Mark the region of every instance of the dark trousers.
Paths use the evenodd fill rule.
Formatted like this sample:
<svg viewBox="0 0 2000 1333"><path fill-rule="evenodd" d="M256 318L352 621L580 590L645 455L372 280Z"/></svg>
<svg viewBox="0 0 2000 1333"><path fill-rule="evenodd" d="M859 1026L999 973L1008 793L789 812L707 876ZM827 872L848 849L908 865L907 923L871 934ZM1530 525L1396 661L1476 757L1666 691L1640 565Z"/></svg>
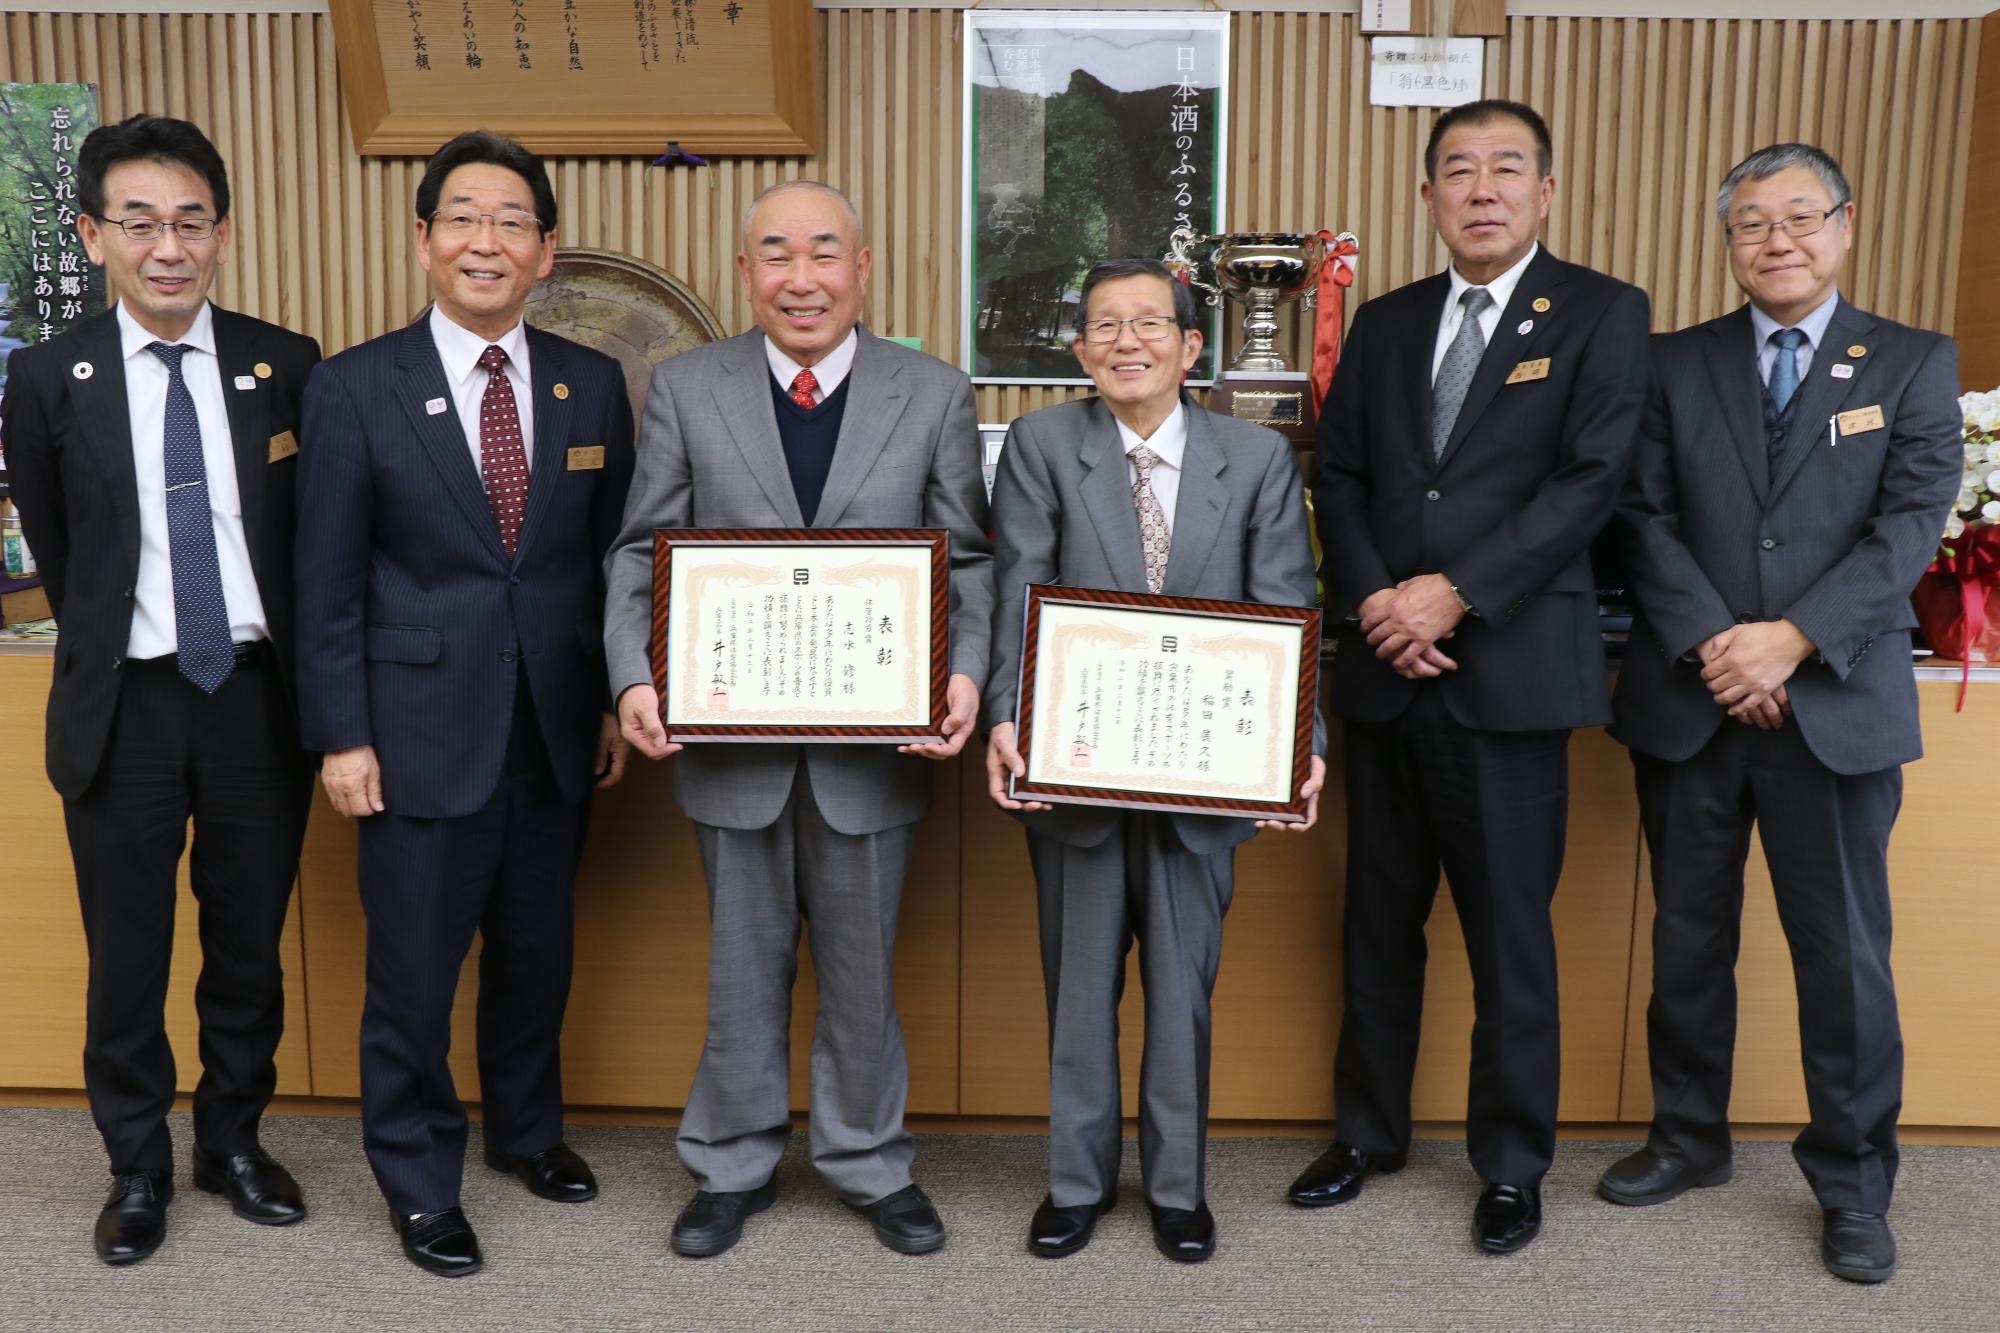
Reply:
<svg viewBox="0 0 2000 1333"><path fill-rule="evenodd" d="M559 1041L571 978L574 880L587 823L588 802L569 803L560 796L525 688L517 697L503 773L484 808L460 819L414 819L388 811L360 820L358 874L367 927L366 990L360 1048L364 1147L380 1188L396 1213L411 1214L457 1207L469 1124L448 1065L452 1010L459 974L476 930L482 942L477 1028L477 1054L487 1147L527 1156L554 1146L563 1136Z"/></svg>
<svg viewBox="0 0 2000 1333"><path fill-rule="evenodd" d="M1769 733L1729 722L1694 757L1676 764L1633 754L1655 894L1654 989L1647 1016L1655 1112L1649 1142L1654 1150L1701 1167L1721 1164L1732 1154L1728 1112L1736 1031L1735 966L1740 945L1743 874L1753 822L1760 834L1794 968L1810 1122L1794 1142L1794 1155L1823 1207L1886 1211L1897 1171L1903 1054L1890 961L1891 915L1885 850L1901 801L1901 768L1856 775L1833 774L1812 755L1795 723Z"/></svg>
<svg viewBox="0 0 2000 1333"><path fill-rule="evenodd" d="M194 1138L201 1151L226 1156L256 1146L259 1119L275 1088L274 1056L283 1031L284 1003L279 944L297 872L312 777L274 661L263 649L241 664L211 697L180 676L172 660L128 661L105 753L92 786L64 806L89 955L84 1077L89 1102L115 1172L172 1168L172 1148L165 1118L174 1098L178 1074L163 1022L177 906L177 872L192 818L194 831L189 866L203 960L195 991L202 1071L193 1100Z"/></svg>
<svg viewBox="0 0 2000 1333"><path fill-rule="evenodd" d="M1393 722L1344 724L1349 849L1343 938L1344 1014L1334 1073L1339 1137L1368 1152L1400 1153L1411 1138L1411 1089L1418 1049L1427 947L1424 932L1443 867L1460 920L1475 984L1467 1136L1470 1161L1484 1181L1525 1186L1539 1182L1553 1161L1560 1064L1557 963L1549 909L1563 862L1568 796L1567 731L1502 732L1468 729L1451 718L1437 689L1430 686Z"/></svg>

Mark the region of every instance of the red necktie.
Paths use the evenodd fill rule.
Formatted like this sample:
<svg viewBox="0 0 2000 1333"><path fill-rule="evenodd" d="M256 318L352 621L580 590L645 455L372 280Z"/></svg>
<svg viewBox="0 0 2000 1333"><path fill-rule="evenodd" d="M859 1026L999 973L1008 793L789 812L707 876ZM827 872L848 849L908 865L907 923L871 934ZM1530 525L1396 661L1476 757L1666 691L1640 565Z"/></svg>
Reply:
<svg viewBox="0 0 2000 1333"><path fill-rule="evenodd" d="M802 409L810 410L815 406L814 395L818 388L818 382L810 369L801 369L793 381L789 393L790 399Z"/></svg>
<svg viewBox="0 0 2000 1333"><path fill-rule="evenodd" d="M529 473L513 388L503 369L508 354L498 345L489 345L481 355L480 365L489 371L489 380L482 399L479 428L482 478L509 561L515 556L528 491Z"/></svg>

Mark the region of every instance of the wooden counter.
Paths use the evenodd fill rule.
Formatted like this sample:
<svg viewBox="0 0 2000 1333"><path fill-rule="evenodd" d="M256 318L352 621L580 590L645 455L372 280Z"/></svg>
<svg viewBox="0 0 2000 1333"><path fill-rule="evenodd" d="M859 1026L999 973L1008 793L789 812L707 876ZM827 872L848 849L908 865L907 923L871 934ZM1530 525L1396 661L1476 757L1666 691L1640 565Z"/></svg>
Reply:
<svg viewBox="0 0 2000 1333"><path fill-rule="evenodd" d="M896 978L912 1064L912 1113L1034 1117L1046 1113L1046 1024L1029 872L1021 829L989 804L976 757L943 766L905 896ZM1896 969L1907 1051L1905 1124L1943 1127L2000 1127L2000 901L1979 853L1993 802L1984 757L2000 751L2000 688L1981 680L1955 714L1956 680L1920 683L1928 758L1906 769L1906 798L1891 853L1897 908ZM639 762L631 777L599 799L579 891L576 976L565 1040L566 1096L575 1105L673 1109L685 1095L703 1039L708 931L704 887L689 825L671 803L667 768ZM1220 1120L1326 1121L1331 1115L1332 1056L1339 1019L1339 928L1345 844L1336 754L1320 827L1305 836L1263 834L1241 849L1215 1009L1213 1113ZM1565 1121L1643 1123L1650 1111L1644 1048L1651 910L1629 762L1601 731L1572 740L1570 847L1555 910L1561 962ZM0 1090L79 1088L85 956L59 802L42 777L42 717L51 660L46 652L0 652L0 1008L12 1021L0 1058ZM364 945L353 871L353 830L318 800L285 939L289 1025L279 1061L280 1092L350 1099L358 1093L356 1052ZM1734 1116L1743 1123L1798 1123L1806 1117L1790 968L1760 856L1752 856L1739 978L1741 1012ZM1415 1111L1421 1120L1462 1120L1471 1019L1470 977L1447 893L1435 908ZM186 883L168 1020L186 1089L192 1088L194 941ZM462 1092L476 1097L472 1034L475 966L463 973L453 1063ZM813 995L804 951L794 1018L794 1105L803 1107ZM1141 1000L1135 959L1122 1022L1129 1113L1138 1066Z"/></svg>

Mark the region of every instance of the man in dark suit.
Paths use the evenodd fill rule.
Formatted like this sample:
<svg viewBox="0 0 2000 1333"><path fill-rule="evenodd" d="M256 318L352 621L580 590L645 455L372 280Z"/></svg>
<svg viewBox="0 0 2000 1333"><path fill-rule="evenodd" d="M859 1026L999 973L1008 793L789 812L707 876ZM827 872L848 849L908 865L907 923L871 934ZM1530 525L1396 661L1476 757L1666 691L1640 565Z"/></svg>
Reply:
<svg viewBox="0 0 2000 1333"><path fill-rule="evenodd" d="M1541 116L1521 104L1486 100L1445 112L1430 134L1422 194L1453 265L1361 307L1320 419L1314 488L1328 617L1337 645L1329 697L1344 726L1349 849L1344 917L1344 1015L1334 1077L1338 1139L1291 1187L1292 1201L1312 1208L1351 1200L1369 1174L1399 1169L1407 1154L1426 949L1424 931L1443 865L1465 936L1476 989L1467 1133L1470 1158L1484 1185L1472 1217L1475 1243L1489 1253L1511 1253L1539 1234L1541 1180L1553 1160L1559 1071L1556 957L1549 910L1564 858L1569 731L1606 722L1611 712L1588 547L1611 513L1627 465L1644 389L1648 304L1643 292L1540 250L1535 237L1555 190L1550 139Z"/></svg>
<svg viewBox="0 0 2000 1333"><path fill-rule="evenodd" d="M800 924L808 920L820 1001L812 1061L811 1148L815 1167L844 1201L868 1219L881 1243L904 1254L936 1250L947 1241L943 1220L910 1173L916 1147L902 1120L908 1085L907 1058L892 987L893 945L901 893L932 786L927 761L957 756L975 724L991 619L990 549L970 382L962 371L879 338L858 325L873 258L850 200L818 181L785 181L751 201L737 264L758 329L666 360L654 372L645 408L639 469L617 549L608 566L607 658L625 737L654 759L676 753L675 797L694 824L708 880L713 929L707 1039L676 1145L699 1188L675 1221L670 1244L685 1257L715 1256L738 1242L746 1218L775 1201L774 1170L790 1135L789 1020ZM680 744L667 742L651 671L653 529L811 527L939 528L949 531L950 658L944 743L895 747L861 744Z"/></svg>
<svg viewBox="0 0 2000 1333"><path fill-rule="evenodd" d="M1115 1204L1122 1142L1117 1010L1130 942L1140 939L1146 1008L1139 1116L1142 1170L1156 1246L1170 1260L1199 1263L1215 1250L1215 1223L1204 1196L1211 1003L1232 887L1234 848L1262 827L1309 830L1324 777L1324 733L1316 718L1312 771L1301 789L1311 816L1295 823L1015 801L1007 795L1008 775L1026 773L1014 736L1026 586L1047 584L1309 607L1315 595L1308 517L1289 442L1269 430L1202 410L1180 387L1203 342L1192 292L1155 260L1115 260L1095 265L1082 283L1076 353L1099 395L1030 413L1012 424L994 490L996 594L993 663L986 689L989 793L1026 824L1036 883L1051 1037L1050 1190L1030 1222L1029 1250L1040 1257L1061 1258L1086 1246L1098 1218Z"/></svg>
<svg viewBox="0 0 2000 1333"><path fill-rule="evenodd" d="M1638 611L1616 694L1613 734L1631 748L1655 891L1654 988L1647 1020L1655 1112L1646 1147L1605 1171L1599 1193L1615 1204L1654 1204L1731 1176L1729 1105L1744 864L1753 823L1760 834L1795 969L1810 1120L1793 1152L1824 1210L1822 1261L1832 1273L1859 1282L1892 1276L1896 1247L1885 1217L1897 1169L1902 1049L1891 969L1887 844L1902 796L1901 766L1922 754L1909 644L1910 592L1937 547L1962 470L1957 358L1952 340L1861 312L1839 296L1838 278L1853 240L1854 202L1840 167L1822 150L1795 142L1758 150L1728 173L1716 200L1734 276L1750 303L1730 314L1653 341L1653 374L1635 466L1618 514Z"/></svg>
<svg viewBox="0 0 2000 1333"><path fill-rule="evenodd" d="M563 1144L559 1040L572 969L573 889L593 788L618 781L625 753L608 710L602 651L602 559L616 529L632 467L632 418L620 367L606 356L523 324L524 301L553 264L556 203L541 159L506 138L469 131L432 156L416 193L416 240L434 303L414 324L329 359L314 375L306 397L299 536L301 728L326 757L321 776L337 811L359 819L359 883L368 925L367 995L360 1034L364 1144L409 1259L431 1272L456 1276L479 1269L480 1247L459 1205L467 1122L447 1065L453 992L475 930L481 937L478 1050L486 1161L546 1199L576 1203L598 1193L590 1168Z"/></svg>
<svg viewBox="0 0 2000 1333"><path fill-rule="evenodd" d="M312 339L212 306L206 297L231 244L230 192L223 160L200 130L188 122L141 115L90 133L80 150L79 228L91 261L104 267L117 305L59 338L13 353L1 422L15 498L61 627L47 717L47 772L63 799L90 957L84 1083L115 1179L94 1233L98 1256L113 1265L143 1259L162 1243L174 1181L168 1128L177 1072L163 1024L180 863L190 817L195 829L189 867L204 961L195 993L203 1071L194 1096L194 1182L254 1223L289 1224L306 1215L297 1183L258 1146L258 1122L275 1086L274 1056L284 1025L279 941L295 880L311 778L292 718L292 550L299 397L319 353Z"/></svg>

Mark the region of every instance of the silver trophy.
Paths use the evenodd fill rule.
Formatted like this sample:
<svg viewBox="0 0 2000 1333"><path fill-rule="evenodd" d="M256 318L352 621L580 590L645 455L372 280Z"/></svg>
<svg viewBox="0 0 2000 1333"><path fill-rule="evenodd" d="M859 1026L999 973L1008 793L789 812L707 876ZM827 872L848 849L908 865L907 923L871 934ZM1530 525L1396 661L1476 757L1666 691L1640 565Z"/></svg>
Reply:
<svg viewBox="0 0 2000 1333"><path fill-rule="evenodd" d="M1225 296L1245 304L1245 343L1226 371L1232 375L1283 375L1294 372L1275 347L1279 306L1297 298L1312 309L1315 283L1327 254L1326 243L1319 234L1272 232L1237 232L1204 237L1184 226L1172 233L1167 266L1207 293L1206 303L1215 307ZM1213 282L1202 279L1204 268L1213 276Z"/></svg>

